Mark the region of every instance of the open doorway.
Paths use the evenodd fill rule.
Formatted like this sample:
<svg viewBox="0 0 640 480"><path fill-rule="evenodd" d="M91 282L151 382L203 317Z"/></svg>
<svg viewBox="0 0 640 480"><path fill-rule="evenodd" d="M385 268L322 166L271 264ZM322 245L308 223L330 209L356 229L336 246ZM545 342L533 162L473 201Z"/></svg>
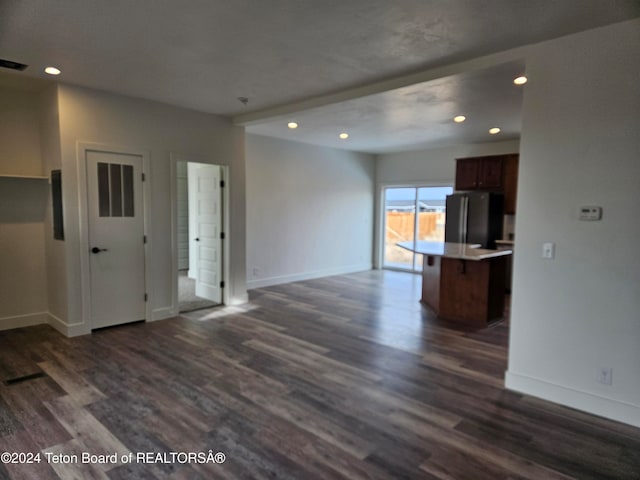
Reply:
<svg viewBox="0 0 640 480"><path fill-rule="evenodd" d="M223 167L199 162L176 161L176 210L177 310L182 313L216 306L222 304L223 274L223 217L224 213L222 189L224 185L223 177L224 171Z"/></svg>

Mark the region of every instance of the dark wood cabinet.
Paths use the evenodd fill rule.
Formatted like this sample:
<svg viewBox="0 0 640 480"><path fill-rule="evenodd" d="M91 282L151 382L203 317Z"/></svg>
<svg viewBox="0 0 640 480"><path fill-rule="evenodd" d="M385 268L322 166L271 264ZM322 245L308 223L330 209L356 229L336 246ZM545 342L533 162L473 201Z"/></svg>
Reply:
<svg viewBox="0 0 640 480"><path fill-rule="evenodd" d="M519 154L509 154L505 155L498 155L478 157L461 158L456 160L455 191L481 190L503 191L505 199L505 214L515 214L516 206L518 169Z"/></svg>
<svg viewBox="0 0 640 480"><path fill-rule="evenodd" d="M440 287L439 309L438 314L442 318L470 325L482 327L491 321L502 317L504 309L505 275L505 265L506 257L503 256L481 261L473 261L449 258L443 258L440 267L441 280Z"/></svg>
<svg viewBox="0 0 640 480"><path fill-rule="evenodd" d="M455 190L472 190L478 188L478 177L479 163L476 158L466 158L464 159L458 159L456 163Z"/></svg>
<svg viewBox="0 0 640 480"><path fill-rule="evenodd" d="M512 155L506 155L503 161L503 180L502 180L504 196L504 214L516 214L516 209L517 191L518 173L519 155L514 154Z"/></svg>
<svg viewBox="0 0 640 480"><path fill-rule="evenodd" d="M454 244L449 244L437 248L435 243L423 242L413 247L415 252L423 254L422 287L421 302L430 308L439 318L478 327L484 327L490 322L503 317L505 301L506 277L506 263L511 253L495 252L487 250L479 250Z"/></svg>
<svg viewBox="0 0 640 480"><path fill-rule="evenodd" d="M455 190L461 190L490 189L500 189L502 186L502 156L488 156L486 157L474 157L457 159L456 166L456 175Z"/></svg>
<svg viewBox="0 0 640 480"><path fill-rule="evenodd" d="M422 287L422 302L426 304L436 312L439 312L440 292L441 270L441 262L442 260L440 256L424 255L423 260Z"/></svg>
<svg viewBox="0 0 640 480"><path fill-rule="evenodd" d="M498 189L502 187L502 174L503 158L500 156L494 156L490 157L483 157L479 163L478 188L483 189Z"/></svg>

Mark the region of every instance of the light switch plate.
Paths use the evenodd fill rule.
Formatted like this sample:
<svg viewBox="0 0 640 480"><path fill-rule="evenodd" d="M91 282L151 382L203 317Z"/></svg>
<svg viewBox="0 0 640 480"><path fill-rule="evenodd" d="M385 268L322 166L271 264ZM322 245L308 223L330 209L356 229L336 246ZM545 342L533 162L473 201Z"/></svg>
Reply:
<svg viewBox="0 0 640 480"><path fill-rule="evenodd" d="M544 242L542 246L542 258L549 259L553 259L555 256L555 243L553 242Z"/></svg>
<svg viewBox="0 0 640 480"><path fill-rule="evenodd" d="M602 207L598 206L580 206L579 219L582 221L598 221L602 219Z"/></svg>

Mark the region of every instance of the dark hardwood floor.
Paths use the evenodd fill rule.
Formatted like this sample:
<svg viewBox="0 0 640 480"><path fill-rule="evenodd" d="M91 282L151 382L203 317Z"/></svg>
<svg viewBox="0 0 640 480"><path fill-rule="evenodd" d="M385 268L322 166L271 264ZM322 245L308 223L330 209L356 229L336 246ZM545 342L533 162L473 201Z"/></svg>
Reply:
<svg viewBox="0 0 640 480"><path fill-rule="evenodd" d="M0 333L0 452L42 453L41 462L24 465L0 463L0 479L104 478L117 479L448 479L598 479L640 479L640 430L505 390L502 385L507 359L508 325L506 321L477 332L436 320L420 302L420 277L388 271L372 271L254 290L247 305L193 313L163 321L123 326L68 340L46 325ZM185 463L185 456L148 463L137 462L139 453L202 452L204 457L209 451L225 453L225 463ZM131 463L82 463L82 453L133 455ZM77 455L79 462L67 462L53 454Z"/></svg>

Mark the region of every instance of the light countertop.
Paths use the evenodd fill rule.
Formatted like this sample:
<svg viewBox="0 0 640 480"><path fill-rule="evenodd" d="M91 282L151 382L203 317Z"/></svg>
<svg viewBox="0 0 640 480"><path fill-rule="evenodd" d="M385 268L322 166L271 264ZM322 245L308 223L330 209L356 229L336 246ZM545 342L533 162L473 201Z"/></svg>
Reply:
<svg viewBox="0 0 640 480"><path fill-rule="evenodd" d="M498 245L507 246L512 246L516 243L512 240L497 240L494 242Z"/></svg>
<svg viewBox="0 0 640 480"><path fill-rule="evenodd" d="M512 250L507 249L499 250L482 249L476 244L446 243L438 242L416 241L415 243L410 241L396 243L396 245L416 253L431 256L439 256L449 258L478 261L512 254Z"/></svg>

